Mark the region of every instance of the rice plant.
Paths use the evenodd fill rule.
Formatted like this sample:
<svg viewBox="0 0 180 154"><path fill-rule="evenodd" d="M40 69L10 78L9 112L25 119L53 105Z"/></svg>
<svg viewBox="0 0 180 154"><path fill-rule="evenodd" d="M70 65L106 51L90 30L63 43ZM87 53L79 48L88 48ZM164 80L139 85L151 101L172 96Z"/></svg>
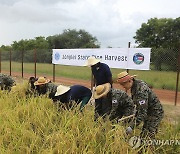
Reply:
<svg viewBox="0 0 180 154"><path fill-rule="evenodd" d="M144 153L180 153L180 145L174 145L153 146L153 152L150 146L144 148L132 148L129 143L129 139L133 136L139 134L141 128L136 128L133 134L130 136L125 135L125 129L123 125L119 124L113 124L109 121L104 122L104 120L100 119L96 122L94 122L94 106L88 104L84 109L83 113L79 112L79 106L68 110L66 110L60 107L45 96L33 97L35 96L25 96L26 88L22 86L22 89L18 88L18 92L13 91L9 93L5 91L0 91L0 154L15 153L33 153L54 154L58 153L62 154L66 153L70 154L79 153L99 154L110 153L134 154L140 151ZM161 124L157 138L163 140L176 139L180 141L180 123L171 123L166 117Z"/></svg>

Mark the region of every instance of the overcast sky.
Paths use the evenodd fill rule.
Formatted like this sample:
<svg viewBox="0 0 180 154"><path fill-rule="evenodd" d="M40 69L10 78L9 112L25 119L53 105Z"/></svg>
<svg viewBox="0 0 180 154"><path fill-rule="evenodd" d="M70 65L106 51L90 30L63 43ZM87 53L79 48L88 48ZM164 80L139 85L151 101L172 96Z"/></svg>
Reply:
<svg viewBox="0 0 180 154"><path fill-rule="evenodd" d="M147 23L148 19L156 17L159 18L176 18L180 17L180 0L0 0L0 45L9 45L13 43L13 41L18 41L22 39L33 39L38 36L43 36L45 37L57 34L61 34L64 29L83 29L91 34L96 37L101 44L101 47L104 48L108 46L117 47L127 47L129 42L131 42L133 46L134 42L133 36L135 36L136 30L140 28L142 23Z"/></svg>

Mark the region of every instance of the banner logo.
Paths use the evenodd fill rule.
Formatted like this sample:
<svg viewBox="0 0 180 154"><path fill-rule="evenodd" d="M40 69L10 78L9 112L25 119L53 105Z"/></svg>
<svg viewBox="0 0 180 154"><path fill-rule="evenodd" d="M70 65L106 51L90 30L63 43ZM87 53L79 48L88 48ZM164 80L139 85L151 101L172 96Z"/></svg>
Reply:
<svg viewBox="0 0 180 154"><path fill-rule="evenodd" d="M136 53L133 57L133 62L138 65L142 64L144 61L144 55L141 53Z"/></svg>
<svg viewBox="0 0 180 154"><path fill-rule="evenodd" d="M57 62L60 58L60 55L57 51L55 54L55 59Z"/></svg>

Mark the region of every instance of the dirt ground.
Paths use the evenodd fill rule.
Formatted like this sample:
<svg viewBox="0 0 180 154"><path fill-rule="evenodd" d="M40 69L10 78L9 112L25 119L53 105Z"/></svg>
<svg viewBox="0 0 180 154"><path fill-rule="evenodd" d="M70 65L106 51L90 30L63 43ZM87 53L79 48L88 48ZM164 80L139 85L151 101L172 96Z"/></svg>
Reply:
<svg viewBox="0 0 180 154"><path fill-rule="evenodd" d="M175 104L175 91L168 90L154 89L153 90L157 95L162 103L167 104L173 104L171 105ZM55 78L55 83L59 84L70 85L79 84L90 88L91 86L91 81L83 80L74 79L70 78L58 77ZM16 79L18 83L19 82L22 81L22 77L21 79L22 74L20 73L14 72L13 71L11 75ZM23 75L24 79L28 79L30 76L34 76L34 74L32 74L24 73ZM177 103L178 107L180 104L180 92L178 92ZM119 86L121 85L115 84L114 83L113 87L118 89L122 89L123 88ZM49 78L53 81L53 80L52 76L46 76ZM9 72L1 72L4 73L9 74ZM39 76L38 74L37 76Z"/></svg>

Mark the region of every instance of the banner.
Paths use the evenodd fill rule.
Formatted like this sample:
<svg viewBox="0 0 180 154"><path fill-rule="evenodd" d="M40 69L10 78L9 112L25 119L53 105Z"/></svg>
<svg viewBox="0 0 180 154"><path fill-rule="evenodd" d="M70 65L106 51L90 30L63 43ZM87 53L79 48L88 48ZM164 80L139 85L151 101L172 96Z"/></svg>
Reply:
<svg viewBox="0 0 180 154"><path fill-rule="evenodd" d="M149 70L150 62L150 48L107 48L103 49L101 48L98 48L94 49L53 49L52 59L52 63L55 64L69 65L76 66L84 66L85 62L87 61L88 57L93 56L101 60L102 63L106 63L110 68L132 69L141 70Z"/></svg>

